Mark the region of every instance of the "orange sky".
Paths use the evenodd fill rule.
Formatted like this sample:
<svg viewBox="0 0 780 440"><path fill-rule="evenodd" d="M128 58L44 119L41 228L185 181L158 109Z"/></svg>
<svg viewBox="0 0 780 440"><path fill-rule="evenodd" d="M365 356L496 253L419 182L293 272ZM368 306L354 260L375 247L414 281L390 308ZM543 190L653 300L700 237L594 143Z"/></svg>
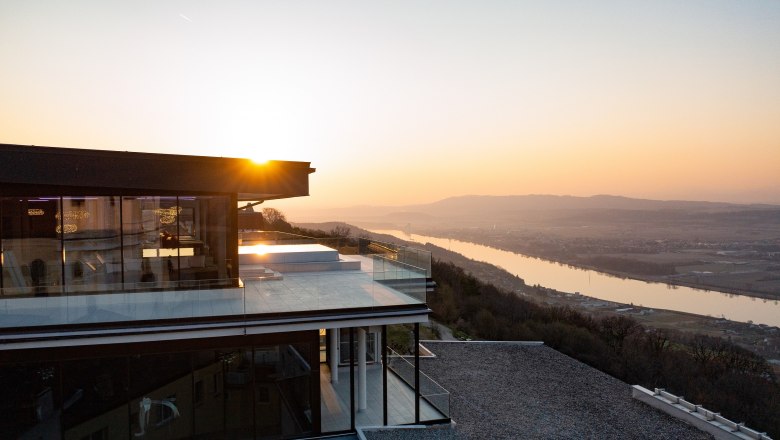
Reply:
<svg viewBox="0 0 780 440"><path fill-rule="evenodd" d="M780 203L780 3L775 1L605 2L595 6L573 1L534 2L530 1L332 2L188 2L4 1L0 5L0 142L11 143L311 161L317 172L311 177L312 197L292 203L309 207L420 203L462 194L614 194L639 197Z"/></svg>

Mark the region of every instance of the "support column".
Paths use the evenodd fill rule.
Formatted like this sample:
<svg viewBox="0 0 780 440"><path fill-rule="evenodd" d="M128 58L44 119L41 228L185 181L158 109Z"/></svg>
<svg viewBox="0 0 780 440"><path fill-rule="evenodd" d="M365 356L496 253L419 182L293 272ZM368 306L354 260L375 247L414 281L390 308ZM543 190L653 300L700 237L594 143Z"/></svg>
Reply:
<svg viewBox="0 0 780 440"><path fill-rule="evenodd" d="M340 356L339 351L338 335L340 330L336 328L328 330L329 355L329 364L331 375L331 384L338 384L338 368Z"/></svg>
<svg viewBox="0 0 780 440"><path fill-rule="evenodd" d="M359 328L358 331L358 404L358 410L362 411L367 408L367 378L366 365L367 361L366 344L366 332L363 328Z"/></svg>
<svg viewBox="0 0 780 440"><path fill-rule="evenodd" d="M419 323L414 323L414 370L415 376L414 380L415 384L415 423L420 424L420 384L419 357L420 353L419 348L420 342Z"/></svg>
<svg viewBox="0 0 780 440"><path fill-rule="evenodd" d="M350 395L351 431L356 431L356 416L355 393L355 379L354 375L355 357L355 352L354 348L355 342L355 334L354 327L349 327L349 359Z"/></svg>
<svg viewBox="0 0 780 440"><path fill-rule="evenodd" d="M388 367L387 344L387 326L383 324L382 329L381 343L382 351L382 379L383 389L382 393L383 397L383 425L388 425L388 397L387 374Z"/></svg>

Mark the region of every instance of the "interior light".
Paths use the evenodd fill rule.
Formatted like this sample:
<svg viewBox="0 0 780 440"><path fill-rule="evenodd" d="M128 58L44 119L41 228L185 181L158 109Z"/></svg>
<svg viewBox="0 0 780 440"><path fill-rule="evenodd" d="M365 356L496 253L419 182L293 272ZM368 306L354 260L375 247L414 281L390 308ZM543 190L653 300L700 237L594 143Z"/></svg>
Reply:
<svg viewBox="0 0 780 440"><path fill-rule="evenodd" d="M153 210L160 218L160 224L173 224L176 220L176 216L182 212L182 207L174 206L169 208L160 208Z"/></svg>
<svg viewBox="0 0 780 440"><path fill-rule="evenodd" d="M64 224L63 226L57 225L55 229L56 233L61 233L64 231L65 234L72 233L76 232L78 229L77 225L73 224Z"/></svg>
<svg viewBox="0 0 780 440"><path fill-rule="evenodd" d="M64 211L64 220L82 220L86 219L90 217L90 212L84 209L73 209ZM55 218L59 220L60 218L60 214L58 211L55 215Z"/></svg>

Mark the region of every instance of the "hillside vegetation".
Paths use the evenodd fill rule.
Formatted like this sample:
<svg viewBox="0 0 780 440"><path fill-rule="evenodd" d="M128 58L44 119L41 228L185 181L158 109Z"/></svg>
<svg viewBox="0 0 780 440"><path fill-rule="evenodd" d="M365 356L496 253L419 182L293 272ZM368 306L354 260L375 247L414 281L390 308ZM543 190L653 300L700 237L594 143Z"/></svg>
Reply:
<svg viewBox="0 0 780 440"><path fill-rule="evenodd" d="M763 358L722 338L648 329L626 316L593 318L570 308L542 306L523 299L488 283L484 283L453 264L433 260L433 276L438 286L437 292L429 297L429 305L433 310L435 319L452 327L457 336L493 340L541 340L551 347L631 384L639 384L648 388L663 388L756 429L767 432L775 438L780 437L780 385L768 364Z"/></svg>

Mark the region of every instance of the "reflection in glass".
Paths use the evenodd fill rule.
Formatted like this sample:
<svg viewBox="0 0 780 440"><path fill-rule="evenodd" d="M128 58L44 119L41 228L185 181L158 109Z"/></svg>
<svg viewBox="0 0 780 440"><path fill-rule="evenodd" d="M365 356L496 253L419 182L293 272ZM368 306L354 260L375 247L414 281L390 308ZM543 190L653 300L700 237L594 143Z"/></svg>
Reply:
<svg viewBox="0 0 780 440"><path fill-rule="evenodd" d="M222 364L222 369L224 373L224 380L225 438L251 438L253 430L253 403L251 358L252 354L252 349L236 349L217 353L217 357Z"/></svg>
<svg viewBox="0 0 780 440"><path fill-rule="evenodd" d="M127 359L123 357L67 361L62 363L62 388L63 392L62 415L62 430L64 439L100 438L123 439L130 438L128 427L127 394Z"/></svg>
<svg viewBox="0 0 780 440"><path fill-rule="evenodd" d="M0 432L4 438L59 438L60 430L60 416L61 396L59 390L60 371L56 363L43 362L4 366L0 371L0 387L3 393L3 399L0 399Z"/></svg>
<svg viewBox="0 0 780 440"><path fill-rule="evenodd" d="M225 425L226 409L225 402L227 395L224 389L224 359L219 353L212 350L205 350L193 353L193 396L194 418L194 436L201 438L224 438L223 432Z"/></svg>
<svg viewBox="0 0 780 440"><path fill-rule="evenodd" d="M312 344L301 342L294 344L284 344L260 347L256 347L252 362L255 380L256 428L258 435L284 438L312 432L312 412L310 391L311 383L311 370Z"/></svg>
<svg viewBox="0 0 780 440"><path fill-rule="evenodd" d="M177 223L179 208L175 197L138 197L137 200L141 217L142 255L142 261L140 282L152 287L159 286L165 286L167 281L176 281L176 272L179 266L178 243L178 230Z"/></svg>
<svg viewBox="0 0 780 440"><path fill-rule="evenodd" d="M131 356L128 362L129 370L129 393L130 427L134 438L143 439L183 439L192 437L192 397L193 393L190 355L186 353L168 353L157 355Z"/></svg>
<svg viewBox="0 0 780 440"><path fill-rule="evenodd" d="M60 197L8 197L1 199L0 210L2 217L2 279L3 295L27 295L46 296L60 292L62 281L61 235L59 231L60 223L56 216L59 211Z"/></svg>
<svg viewBox="0 0 780 440"><path fill-rule="evenodd" d="M157 354L132 354L115 357L101 357L53 362L0 365L0 384L4 397L0 403L0 431L2 438L133 439L241 438L293 438L316 433L312 421L319 416L313 413L312 401L315 397L312 361L316 362L317 345L306 341L280 344Z"/></svg>
<svg viewBox="0 0 780 440"><path fill-rule="evenodd" d="M180 266L176 275L178 280L185 282L192 281L208 281L212 283L216 280L230 277L229 270L226 264L228 259L227 252L227 224L228 198L224 196L180 196L179 201L178 232L177 240L179 244L180 258Z"/></svg>
<svg viewBox="0 0 780 440"><path fill-rule="evenodd" d="M67 293L107 292L124 289L170 288L231 285L235 270L231 267L228 242L229 197L225 196L65 196L46 197L8 197L0 199L0 213L2 217L2 288L5 295L48 295L61 292L63 284Z"/></svg>
<svg viewBox="0 0 780 440"><path fill-rule="evenodd" d="M55 216L60 222L59 229L63 230L65 281L67 293L107 291L121 289L121 254L119 197L63 197L62 208Z"/></svg>

